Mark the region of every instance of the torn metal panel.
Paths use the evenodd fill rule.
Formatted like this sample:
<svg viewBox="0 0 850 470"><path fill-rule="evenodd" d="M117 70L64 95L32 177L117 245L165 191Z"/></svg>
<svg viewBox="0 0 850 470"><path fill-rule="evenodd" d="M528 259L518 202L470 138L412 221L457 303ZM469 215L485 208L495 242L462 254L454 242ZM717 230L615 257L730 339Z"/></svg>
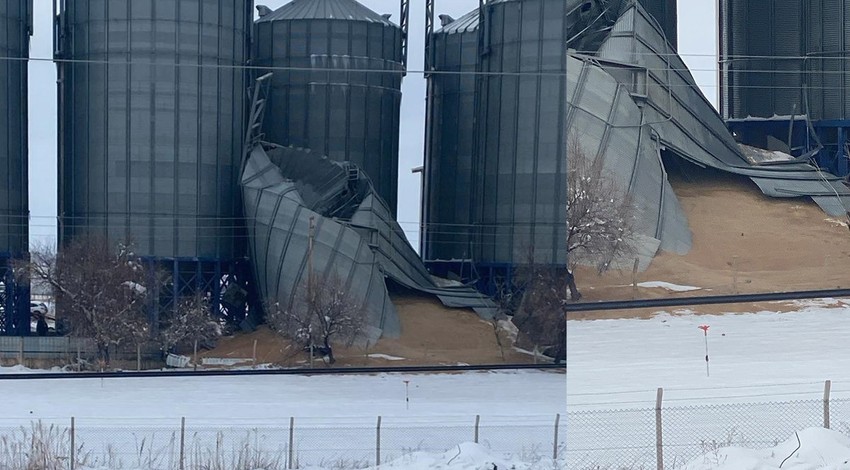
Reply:
<svg viewBox="0 0 850 470"><path fill-rule="evenodd" d="M445 306L471 308L486 318L495 314L496 304L469 287L438 287L403 234L386 203L376 194L368 176L353 164L336 162L308 150L268 145L255 147L250 154L242 178L242 187L251 253L259 292L264 300L288 307L298 303L297 290L306 282L310 265L316 273L339 276L355 298L361 299L367 310L374 340L380 335L392 337L400 335L400 322L387 290L385 279L389 279L405 287L437 296ZM312 257L309 248L311 217L314 225Z"/></svg>
<svg viewBox="0 0 850 470"><path fill-rule="evenodd" d="M692 242L685 215L668 181L660 156L660 144L653 136L650 127L645 121L645 113L632 97L628 87L619 83L607 70L591 61L568 57L567 123L568 137L572 142L570 158L602 159L604 171L624 193L629 195L635 206L635 224L637 252L641 267L646 267L659 248L681 254L689 252Z"/></svg>
<svg viewBox="0 0 850 470"><path fill-rule="evenodd" d="M665 40L660 28L640 4L633 0L624 0L620 15L597 50L587 55L575 54L583 60L597 64L620 84L630 90L633 100L641 105L643 123L655 133L663 146L678 156L701 166L705 166L752 178L766 195L774 197L791 197L812 196L820 206L832 214L845 211L846 203L850 198L850 190L836 177L798 159L781 162L755 162L744 153L727 128L721 117L702 93L682 60ZM826 204L829 194L833 194L834 201Z"/></svg>

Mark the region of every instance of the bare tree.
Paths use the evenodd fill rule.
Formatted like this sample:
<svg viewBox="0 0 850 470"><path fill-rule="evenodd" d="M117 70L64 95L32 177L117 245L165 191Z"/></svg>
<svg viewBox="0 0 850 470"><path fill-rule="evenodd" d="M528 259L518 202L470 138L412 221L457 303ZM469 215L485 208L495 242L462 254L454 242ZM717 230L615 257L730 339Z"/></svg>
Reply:
<svg viewBox="0 0 850 470"><path fill-rule="evenodd" d="M519 344L526 343L542 350L554 358L556 362L566 359L566 295L569 272L565 267L537 264L533 258L533 250L529 250L528 260L517 269L516 276L518 301L509 307L513 313L512 321L520 333Z"/></svg>
<svg viewBox="0 0 850 470"><path fill-rule="evenodd" d="M615 258L631 256L634 252L632 238L634 234L633 221L634 206L630 197L612 178L605 173L602 158L590 158L581 147L577 138L570 138L567 212L568 234L567 244L570 267L567 273L567 281L572 301L579 300L581 295L577 288L573 273L574 266L579 264L596 266L600 272L604 272Z"/></svg>
<svg viewBox="0 0 850 470"><path fill-rule="evenodd" d="M94 339L98 353L98 359L105 364L109 364L109 347L129 343L137 343L150 336L150 325L147 313L151 304L151 278L128 244L113 245L103 236L79 236L58 252L50 247L40 247L31 251L31 259L21 270L50 286L55 297L60 318L66 322L72 335Z"/></svg>
<svg viewBox="0 0 850 470"><path fill-rule="evenodd" d="M340 277L336 275L323 276L315 275L310 276L291 305L284 307L275 302L266 302L266 321L271 327L308 350L318 349L327 356L329 364L334 364L333 343L340 343L351 345L358 336L362 333L366 323L366 311L362 303L351 294Z"/></svg>
<svg viewBox="0 0 850 470"><path fill-rule="evenodd" d="M196 342L202 344L214 340L222 335L222 325L214 316L211 303L208 296L202 292L180 299L175 308L163 313L161 320L160 340L164 351L169 352L178 347L188 347Z"/></svg>

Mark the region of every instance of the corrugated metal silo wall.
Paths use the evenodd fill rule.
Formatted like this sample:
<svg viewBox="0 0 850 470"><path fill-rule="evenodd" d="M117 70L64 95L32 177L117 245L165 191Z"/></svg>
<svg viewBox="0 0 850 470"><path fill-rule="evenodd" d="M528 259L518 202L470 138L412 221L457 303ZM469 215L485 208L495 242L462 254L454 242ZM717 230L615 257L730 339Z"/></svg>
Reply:
<svg viewBox="0 0 850 470"><path fill-rule="evenodd" d="M565 24L566 2L559 0L500 0L486 5L484 21L485 51L479 83L479 95L483 100L479 108L480 131L473 172L474 222L478 227L475 239L475 262L486 265L517 264L527 262L532 249L535 263L566 265L566 139L564 126L566 50Z"/></svg>
<svg viewBox="0 0 850 470"><path fill-rule="evenodd" d="M803 82L803 48L805 41L805 3L798 0L721 0L721 45L721 109L725 118L768 117L775 115L800 114L804 113L802 96Z"/></svg>
<svg viewBox="0 0 850 470"><path fill-rule="evenodd" d="M29 39L31 28L31 0L3 0L0 4L0 76L0 256L18 255L27 250L28 241L27 132L27 61L14 59L29 57Z"/></svg>
<svg viewBox="0 0 850 470"><path fill-rule="evenodd" d="M471 256L470 245L472 158L475 141L474 135L476 76L478 60L478 27L463 31L438 31L433 38L433 55L435 74L431 74L428 100L430 108L427 123L429 141L427 145L425 187L425 260L450 260L467 259Z"/></svg>
<svg viewBox="0 0 850 470"><path fill-rule="evenodd" d="M676 0L639 0L644 7L658 22L661 26L669 43L675 48L677 48L677 4Z"/></svg>
<svg viewBox="0 0 850 470"><path fill-rule="evenodd" d="M812 118L818 120L842 120L850 117L850 62L847 57L848 45L850 41L850 1L842 0L811 0L807 3L808 11L806 16L808 20L807 27L806 44L809 110Z"/></svg>
<svg viewBox="0 0 850 470"><path fill-rule="evenodd" d="M246 65L250 48L253 0L116 0L102 1L68 0L61 16L60 56L80 62L60 64L60 232L63 240L83 232L100 232L115 240L130 238L141 256L160 257L226 259L236 256L236 237L241 205L237 183L244 138L246 91L245 69L230 67Z"/></svg>
<svg viewBox="0 0 850 470"><path fill-rule="evenodd" d="M365 171L372 181L377 192L389 205L393 213L397 213L399 137L402 69L401 32L399 27L374 22L332 19L280 19L272 21L257 21L254 65L285 68L273 70L272 84L263 129L265 140L282 145L308 148L337 161L351 161Z"/></svg>

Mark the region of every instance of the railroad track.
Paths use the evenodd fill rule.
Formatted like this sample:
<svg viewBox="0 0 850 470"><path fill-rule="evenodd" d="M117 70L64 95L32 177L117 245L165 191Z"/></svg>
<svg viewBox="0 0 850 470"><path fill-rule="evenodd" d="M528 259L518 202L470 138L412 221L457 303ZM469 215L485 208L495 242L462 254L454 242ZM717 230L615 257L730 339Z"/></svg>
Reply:
<svg viewBox="0 0 850 470"><path fill-rule="evenodd" d="M772 301L817 299L822 298L850 298L850 289L833 289L829 290L795 291L789 292L708 296L678 297L668 297L652 299L567 303L566 308L567 313L572 312L599 311L662 307L670 307L721 304L750 303Z"/></svg>
<svg viewBox="0 0 850 470"><path fill-rule="evenodd" d="M321 368L280 369L196 370L168 370L89 372L64 372L22 373L0 374L0 381L7 380L73 379L110 378L195 377L226 376L296 375L340 375L363 374L392 373L418 373L529 370L566 370L566 364L491 364L493 365L417 366Z"/></svg>

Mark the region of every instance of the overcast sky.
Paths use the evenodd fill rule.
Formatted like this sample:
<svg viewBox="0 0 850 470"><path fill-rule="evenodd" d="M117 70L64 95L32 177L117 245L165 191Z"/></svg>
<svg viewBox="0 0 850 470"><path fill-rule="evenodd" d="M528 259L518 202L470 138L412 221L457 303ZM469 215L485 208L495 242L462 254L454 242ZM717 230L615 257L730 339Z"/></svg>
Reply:
<svg viewBox="0 0 850 470"><path fill-rule="evenodd" d="M31 61L29 71L30 187L31 241L54 242L56 235L57 181L56 112L56 68L51 62ZM425 83L420 73L409 73L404 81L403 88L399 174L399 220L414 247L418 249L420 176L411 173L412 168L422 165L423 153L425 102ZM716 37L715 0L679 0L679 49L709 100L716 105ZM52 59L52 0L35 0L34 36L32 42L31 58ZM409 48L409 67L411 71L421 71L424 42L424 0L412 0ZM478 6L478 0L436 0L436 14L450 14L456 18ZM399 0L359 0L365 5L379 13L393 13L392 20L397 22L399 17ZM289 0L256 0L256 4L264 4L275 10Z"/></svg>

